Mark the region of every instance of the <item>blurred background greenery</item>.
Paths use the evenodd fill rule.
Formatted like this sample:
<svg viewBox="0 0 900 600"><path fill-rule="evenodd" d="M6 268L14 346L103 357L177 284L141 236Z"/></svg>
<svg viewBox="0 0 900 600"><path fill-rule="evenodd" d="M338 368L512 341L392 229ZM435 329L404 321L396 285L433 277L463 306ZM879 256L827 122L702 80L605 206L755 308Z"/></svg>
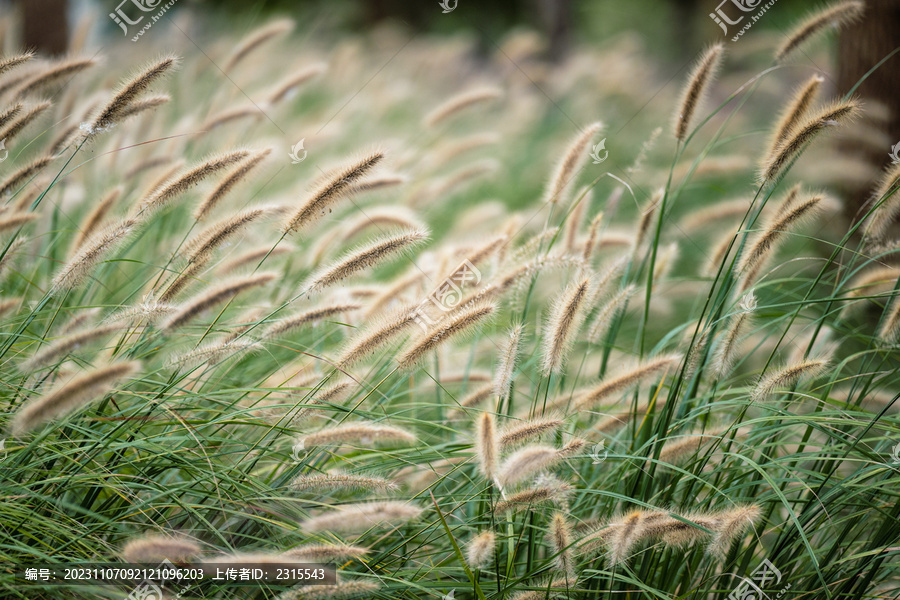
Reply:
<svg viewBox="0 0 900 600"><path fill-rule="evenodd" d="M559 58L571 44L597 42L625 32L636 32L662 60L675 59L721 37L721 31L709 17L722 0L477 0L448 0L451 6L463 7L470 2L476 10L455 10L447 14L442 13L438 0L257 0L178 0L172 8L174 12L193 10L202 15L207 27L218 27L221 20L253 26L261 20L276 15L289 15L301 24L311 24L317 29L344 33L364 31L379 23L392 20L415 31L442 34L472 33L484 39L486 45L517 26L535 29L552 38L551 52ZM98 15L113 11L120 0L0 0L0 7L19 3L21 8L41 17L31 45L41 45L41 37L51 41L85 15ZM778 28L779 24L793 22L812 5L808 0L777 0L779 19L762 19L757 27L764 29ZM110 19L103 22L106 36L119 36L118 27Z"/></svg>
<svg viewBox="0 0 900 600"><path fill-rule="evenodd" d="M623 36L636 41L642 55L652 59L652 66L667 78L677 76L701 49L718 40L733 45L710 16L719 7L729 15L738 15L736 4L762 6L762 0L477 0L444 0L455 9L445 15L438 0L176 0L166 17L189 17L190 27L209 38L220 31L248 32L273 17L288 16L298 24L296 35L326 40L383 31L404 36L455 36L471 42L473 58L493 56L512 31L536 31L544 41L542 53L549 66L560 65L579 47L599 47ZM864 20L843 30L830 63L806 60L809 66L825 73L834 96L854 92L865 104L885 106L887 119L872 125L894 140L900 140L900 54L891 55L900 45L900 0L867 0ZM165 5L166 0L0 0L0 10L21 12L22 32L9 32L19 46L37 49L43 55L64 54L72 39L90 23L92 34L110 42L123 39L121 29L107 16L121 6L125 10L134 3L155 6ZM829 3L824 0L777 0L764 17L753 24L754 36L740 40L743 51L753 47L754 41L775 40L808 12ZM887 149L845 144L844 153L877 166L887 164ZM847 218L854 218L871 190L849 186L841 191L849 198ZM890 55L890 59L870 74L873 67ZM739 29L729 26L729 36Z"/></svg>

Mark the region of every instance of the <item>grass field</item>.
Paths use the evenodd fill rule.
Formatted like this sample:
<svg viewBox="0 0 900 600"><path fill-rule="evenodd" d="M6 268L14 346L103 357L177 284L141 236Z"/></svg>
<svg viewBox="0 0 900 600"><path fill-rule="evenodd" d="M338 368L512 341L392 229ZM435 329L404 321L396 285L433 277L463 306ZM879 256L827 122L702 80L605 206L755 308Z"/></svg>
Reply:
<svg viewBox="0 0 900 600"><path fill-rule="evenodd" d="M337 585L284 588L167 589L165 598L597 598L896 598L898 593L900 282L891 222L899 211L900 166L869 174L877 191L862 222L846 223L842 198L834 192L832 131L851 131L868 108L851 97L836 97L796 49L827 61L825 27L852 18L860 3L846 2L787 45L751 30L740 43L708 46L681 73L664 73L628 34L574 51L562 65L544 62L540 37L517 31L477 57L468 38L415 35L393 26L336 40L289 21L275 20L247 33L196 34L186 14L156 23L140 37L94 47L76 33L71 57L53 61L7 48L0 64L0 135L9 154L0 165L0 431L0 586L3 598L160 598L156 589L24 582L15 574L22 564L129 562L327 562L337 567Z"/></svg>

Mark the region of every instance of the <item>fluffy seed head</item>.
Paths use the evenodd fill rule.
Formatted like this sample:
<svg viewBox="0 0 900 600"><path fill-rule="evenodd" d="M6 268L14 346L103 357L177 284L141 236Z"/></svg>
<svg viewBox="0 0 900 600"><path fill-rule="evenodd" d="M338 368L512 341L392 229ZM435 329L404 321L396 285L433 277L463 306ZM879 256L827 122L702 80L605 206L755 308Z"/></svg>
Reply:
<svg viewBox="0 0 900 600"><path fill-rule="evenodd" d="M348 343L337 362L342 367L346 367L370 355L391 340L402 333L418 318L417 305L408 305L401 308L377 322L368 330L364 331Z"/></svg>
<svg viewBox="0 0 900 600"><path fill-rule="evenodd" d="M670 464L678 464L697 453L706 445L714 443L725 429L713 429L703 433L685 436L666 443L661 450L659 458L662 462Z"/></svg>
<svg viewBox="0 0 900 600"><path fill-rule="evenodd" d="M685 140L689 132L690 125L706 94L710 84L720 66L724 49L723 45L717 43L706 49L694 67L675 116L674 130L676 139L681 142Z"/></svg>
<svg viewBox="0 0 900 600"><path fill-rule="evenodd" d="M467 409L477 407L493 397L493 386L489 383L477 388L468 394L459 401L459 408L451 413L451 418L457 418Z"/></svg>
<svg viewBox="0 0 900 600"><path fill-rule="evenodd" d="M237 338L212 342L202 345L186 353L175 356L168 363L181 367L194 367L206 363L215 364L242 353L260 349L260 344L252 339L244 338Z"/></svg>
<svg viewBox="0 0 900 600"><path fill-rule="evenodd" d="M0 186L0 198L10 195L21 187L21 185L41 171L55 158L51 156L44 156L36 159L21 167L5 178Z"/></svg>
<svg viewBox="0 0 900 600"><path fill-rule="evenodd" d="M65 336L51 343L37 351L30 359L23 364L21 369L24 373L29 373L47 365L58 361L75 349L117 331L121 328L112 324L101 327L91 328Z"/></svg>
<svg viewBox="0 0 900 600"><path fill-rule="evenodd" d="M332 585L316 585L302 586L289 590L280 596L278 600L359 600L370 597L378 591L381 586L378 582L370 581L347 581Z"/></svg>
<svg viewBox="0 0 900 600"><path fill-rule="evenodd" d="M576 438L562 448L558 449L544 445L535 445L527 446L513 453L499 467L497 479L502 487L521 481L556 464L568 456L576 453L584 446L585 442Z"/></svg>
<svg viewBox="0 0 900 600"><path fill-rule="evenodd" d="M325 64L316 64L305 68L294 74L290 75L276 85L268 98L268 103L274 105L282 101L293 92L298 86L326 70Z"/></svg>
<svg viewBox="0 0 900 600"><path fill-rule="evenodd" d="M640 540L645 524L646 519L649 515L642 511L636 511L629 514L623 518L621 523L614 531L610 539L609 558L610 566L624 562L631 555L634 548Z"/></svg>
<svg viewBox="0 0 900 600"><path fill-rule="evenodd" d="M548 598L556 598L571 597L571 593L575 591L577 581L573 578L558 578L551 581L547 581L536 583L534 587L541 588L536 590L519 592L511 596L511 600L548 600Z"/></svg>
<svg viewBox="0 0 900 600"><path fill-rule="evenodd" d="M557 449L549 446L541 445L532 445L524 448L510 455L501 465L498 475L498 480L503 487L520 481L559 462L561 458Z"/></svg>
<svg viewBox="0 0 900 600"><path fill-rule="evenodd" d="M590 262L595 248L597 244L600 234L600 228L603 222L604 212L599 212L592 219L589 227L588 236L584 244L582 251L582 257L585 262Z"/></svg>
<svg viewBox="0 0 900 600"><path fill-rule="evenodd" d="M255 207L250 209L242 211L211 225L186 242L181 252L188 264L207 264L214 250L248 226L257 221L268 211L267 207Z"/></svg>
<svg viewBox="0 0 900 600"><path fill-rule="evenodd" d="M756 237L739 264L738 269L743 275L740 288L741 291L746 290L757 278L767 259L784 236L803 221L816 213L823 199L822 195L814 195L802 201L796 201L783 213L766 225L765 229Z"/></svg>
<svg viewBox="0 0 900 600"><path fill-rule="evenodd" d="M714 363L714 370L719 377L726 375L731 369L737 356L740 345L740 341L752 319L752 315L758 305L755 295L751 292L741 299L740 312L732 317L716 352Z"/></svg>
<svg viewBox="0 0 900 600"><path fill-rule="evenodd" d="M761 515L761 508L756 505L741 505L732 509L715 513L711 518L713 527L711 527L715 534L707 549L708 553L721 559L725 557L729 549L734 541L755 525Z"/></svg>
<svg viewBox="0 0 900 600"><path fill-rule="evenodd" d="M874 209L866 221L864 235L871 240L884 241L891 225L900 213L900 163L888 166L878 182L870 202L874 205Z"/></svg>
<svg viewBox="0 0 900 600"><path fill-rule="evenodd" d="M593 294L592 280L588 277L569 285L558 298L554 304L550 314L548 329L543 342L542 361L541 366L544 374L559 373L563 371L576 335L586 315L587 308Z"/></svg>
<svg viewBox="0 0 900 600"><path fill-rule="evenodd" d="M344 489L367 491L387 491L396 489L397 485L392 481L379 477L348 474L337 472L331 472L312 475L301 475L293 479L289 485L292 490L299 491L326 492Z"/></svg>
<svg viewBox="0 0 900 600"><path fill-rule="evenodd" d="M784 143L792 129L801 121L815 101L816 96L821 85L825 81L823 76L815 74L795 91L788 104L780 114L772 135L768 143L767 150L764 156L772 156L780 145Z"/></svg>
<svg viewBox="0 0 900 600"><path fill-rule="evenodd" d="M185 563L200 556L202 551L199 545L192 540L182 537L169 536L150 534L131 540L122 548L121 555L124 561L132 563L153 563L167 560L176 563Z"/></svg>
<svg viewBox="0 0 900 600"><path fill-rule="evenodd" d="M300 327L331 317L357 310L362 306L357 303L338 303L307 310L280 320L270 326L263 335L267 338L280 336Z"/></svg>
<svg viewBox="0 0 900 600"><path fill-rule="evenodd" d="M479 416L476 429L475 438L476 443L475 445L479 468L482 474L488 481L492 481L496 476L497 464L499 456L499 447L496 432L496 427L495 420L492 414L485 412Z"/></svg>
<svg viewBox="0 0 900 600"><path fill-rule="evenodd" d="M887 307L880 327L878 333L878 338L883 342L887 344L895 344L900 338L900 299L894 299Z"/></svg>
<svg viewBox="0 0 900 600"><path fill-rule="evenodd" d="M521 323L513 327L504 341L501 347L498 361L493 382L493 392L498 397L501 402L507 398L510 392L514 377L516 364L518 359L519 351L519 347L524 326Z"/></svg>
<svg viewBox="0 0 900 600"><path fill-rule="evenodd" d="M16 103L0 112L0 131L20 113L24 106L24 103Z"/></svg>
<svg viewBox="0 0 900 600"><path fill-rule="evenodd" d="M495 514L501 514L511 511L516 512L532 508L548 502L559 502L564 500L565 498L574 488L567 484L560 482L554 485L542 485L527 489L510 495L504 500L497 503L494 508Z"/></svg>
<svg viewBox="0 0 900 600"><path fill-rule="evenodd" d="M25 113L11 121L6 128L0 131L0 140L6 140L6 144L10 144L14 138L47 109L52 105L47 101L42 101L28 108Z"/></svg>
<svg viewBox="0 0 900 600"><path fill-rule="evenodd" d="M201 125L200 129L204 131L211 131L221 126L241 119L248 118L258 119L262 114L259 107L251 105L227 109L219 113L214 115Z"/></svg>
<svg viewBox="0 0 900 600"><path fill-rule="evenodd" d="M228 174L216 187L197 207L194 213L194 218L199 221L204 219L220 202L240 182L272 152L271 147L252 154Z"/></svg>
<svg viewBox="0 0 900 600"><path fill-rule="evenodd" d="M597 122L589 125L577 135L559 161L545 192L544 202L555 203L560 201L567 186L576 176L580 166L586 158L592 140L602 127L601 123Z"/></svg>
<svg viewBox="0 0 900 600"><path fill-rule="evenodd" d="M335 202L346 194L351 185L355 183L369 173L385 156L383 152L378 151L369 154L358 160L334 171L321 179L316 187L299 208L291 216L285 224L284 231L289 232L295 232L311 224L325 214Z"/></svg>
<svg viewBox="0 0 900 600"><path fill-rule="evenodd" d="M650 197L642 208L635 235L632 239L632 260L635 260L649 233L657 210L660 206L665 193L664 189L660 188Z"/></svg>
<svg viewBox="0 0 900 600"><path fill-rule="evenodd" d="M859 110L859 103L854 100L837 102L825 107L812 116L797 123L787 132L783 141L769 155L764 158L764 165L758 180L760 184L775 182L800 154L806 146L821 132L832 126L848 120L855 116Z"/></svg>
<svg viewBox="0 0 900 600"><path fill-rule="evenodd" d="M127 108L123 110L119 118L120 122L163 105L171 101L171 96L164 94L159 94L133 101Z"/></svg>
<svg viewBox="0 0 900 600"><path fill-rule="evenodd" d="M478 303L454 311L431 328L423 335L416 339L398 359L399 366L404 369L408 369L412 367L433 350L450 339L465 333L482 323L496 312L496 304L490 303Z"/></svg>
<svg viewBox="0 0 900 600"><path fill-rule="evenodd" d="M486 530L473 537L469 544L467 551L467 560L468 564L471 569L483 569L488 567L493 557L495 542L495 535L493 531Z"/></svg>
<svg viewBox="0 0 900 600"><path fill-rule="evenodd" d="M70 251L71 258L83 245L91 235L97 231L106 216L121 196L123 191L122 187L116 187L105 194L102 198L87 215L81 224L79 232L73 241Z"/></svg>
<svg viewBox="0 0 900 600"><path fill-rule="evenodd" d="M170 201L192 188L199 183L222 170L240 162L251 154L251 150L241 149L213 156L202 162L195 167L167 181L149 193L138 206L139 213L160 209Z"/></svg>
<svg viewBox="0 0 900 600"><path fill-rule="evenodd" d="M38 219L40 215L36 213L20 212L14 212L7 215L0 215L0 232L21 227L22 226Z"/></svg>
<svg viewBox="0 0 900 600"><path fill-rule="evenodd" d="M563 419L551 418L543 418L524 421L507 427L502 430L500 434L499 442L502 447L509 447L530 439L558 429L563 423Z"/></svg>
<svg viewBox="0 0 900 600"><path fill-rule="evenodd" d="M394 501L349 504L338 506L333 511L308 519L301 524L302 529L309 532L327 531L331 532L358 533L377 527L392 527L401 525L420 516L423 510L413 505L404 502Z"/></svg>
<svg viewBox="0 0 900 600"><path fill-rule="evenodd" d="M588 335L589 342L602 344L614 320L625 308L628 302L637 290L636 286L632 284L617 292L610 300L603 303L595 318L589 330Z"/></svg>
<svg viewBox="0 0 900 600"><path fill-rule="evenodd" d="M402 185L407 182L406 178L400 175L382 175L375 177L368 178L354 184L347 189L347 194L352 195L360 194L365 192L378 191Z"/></svg>
<svg viewBox="0 0 900 600"><path fill-rule="evenodd" d="M265 285L277 278L277 273L258 273L248 276L235 278L224 282L205 291L184 303L171 315L160 324L164 330L171 330L181 326L212 306L229 299L246 290Z"/></svg>
<svg viewBox="0 0 900 600"><path fill-rule="evenodd" d="M785 41L775 52L775 60L781 62L796 49L815 36L830 27L839 28L848 23L855 21L861 17L865 8L865 3L860 0L850 0L837 3L811 15L793 30L790 33Z"/></svg>
<svg viewBox="0 0 900 600"><path fill-rule="evenodd" d="M294 27L294 22L289 19L279 19L261 26L250 33L238 43L225 65L224 70L226 73L231 71L250 54L265 44L270 42L292 31Z"/></svg>
<svg viewBox="0 0 900 600"><path fill-rule="evenodd" d="M424 120L424 124L428 127L434 127L454 115L469 107L492 100L499 99L502 95L502 91L496 88L485 88L464 92L449 99L429 113Z"/></svg>
<svg viewBox="0 0 900 600"><path fill-rule="evenodd" d="M30 60L34 55L34 51L28 51L0 59L0 74L5 73Z"/></svg>
<svg viewBox="0 0 900 600"><path fill-rule="evenodd" d="M308 560L312 562L324 562L353 559L363 557L371 551L368 548L350 545L317 545L309 544L296 547L284 552L285 556L301 560Z"/></svg>
<svg viewBox="0 0 900 600"><path fill-rule="evenodd" d="M135 100L148 89L154 83L162 77L177 64L177 59L173 56L167 56L148 65L123 84L106 106L95 117L88 131L93 135L114 125L127 116L127 112L133 108Z"/></svg>
<svg viewBox="0 0 900 600"><path fill-rule="evenodd" d="M752 401L757 402L764 400L772 393L777 390L794 385L802 379L816 377L826 369L828 361L824 359L808 359L787 366L775 372L761 378L754 389L751 396Z"/></svg>
<svg viewBox="0 0 900 600"><path fill-rule="evenodd" d="M38 71L33 75L29 77L14 90L11 95L19 99L48 87L62 82L66 82L78 73L92 66L97 62L92 59L63 59Z"/></svg>
<svg viewBox="0 0 900 600"><path fill-rule="evenodd" d="M412 444L417 441L415 435L403 429L393 426L368 423L349 423L327 428L305 436L301 441L306 449L317 446L339 445L354 442L366 445L371 445L377 442L389 443Z"/></svg>
<svg viewBox="0 0 900 600"><path fill-rule="evenodd" d="M13 436L20 437L49 421L60 418L84 406L89 402L107 393L117 381L128 376L138 370L139 362L122 362L95 369L82 374L52 389L45 394L34 398L22 404L13 417L9 427Z"/></svg>
<svg viewBox="0 0 900 600"><path fill-rule="evenodd" d="M73 289L82 284L94 266L121 244L135 231L139 221L128 218L112 224L94 234L85 241L81 248L63 268L55 276L51 285L51 292Z"/></svg>
<svg viewBox="0 0 900 600"><path fill-rule="evenodd" d="M383 237L350 252L330 266L326 267L311 277L310 281L304 285L304 289L317 291L343 280L361 271L379 264L390 258L422 243L428 238L429 232L424 229L418 229Z"/></svg>
<svg viewBox="0 0 900 600"><path fill-rule="evenodd" d="M634 386L655 377L664 372L677 366L682 359L680 354L670 354L651 358L631 369L624 371L617 375L607 379L594 387L581 394L576 404L577 410L585 410L595 406L602 400L614 395L623 393Z"/></svg>
<svg viewBox="0 0 900 600"><path fill-rule="evenodd" d="M571 528L564 515L560 512L555 512L549 523L548 541L555 555L556 564L558 569L570 576L574 576L574 570L572 544L572 533Z"/></svg>

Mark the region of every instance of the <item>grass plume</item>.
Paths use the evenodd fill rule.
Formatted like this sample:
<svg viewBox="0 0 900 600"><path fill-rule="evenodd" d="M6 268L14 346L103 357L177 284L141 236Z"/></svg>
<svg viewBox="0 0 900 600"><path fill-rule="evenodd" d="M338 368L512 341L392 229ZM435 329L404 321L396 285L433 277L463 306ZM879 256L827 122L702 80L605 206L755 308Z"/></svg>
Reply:
<svg viewBox="0 0 900 600"><path fill-rule="evenodd" d="M724 48L723 44L717 43L706 49L698 60L690 74L675 116L674 131L676 139L680 142L684 142L688 135L690 126L708 91L710 84L714 78L721 64Z"/></svg>
<svg viewBox="0 0 900 600"><path fill-rule="evenodd" d="M91 401L106 394L120 380L128 377L137 371L140 365L136 362L119 362L85 372L57 386L40 396L33 397L18 408L9 424L9 432L16 437L21 437L48 422L59 419L83 407Z"/></svg>

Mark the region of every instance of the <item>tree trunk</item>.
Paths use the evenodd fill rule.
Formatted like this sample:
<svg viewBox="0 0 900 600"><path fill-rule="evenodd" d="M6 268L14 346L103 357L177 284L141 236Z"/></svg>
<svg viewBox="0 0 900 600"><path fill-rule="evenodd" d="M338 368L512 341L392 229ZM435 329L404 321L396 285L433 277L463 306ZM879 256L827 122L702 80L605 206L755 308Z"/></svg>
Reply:
<svg viewBox="0 0 900 600"><path fill-rule="evenodd" d="M865 74L900 44L900 0L867 0L864 17L858 22L843 29L840 38L838 81L838 91L842 94L849 92ZM855 94L863 103L867 114L863 123L882 132L891 140L889 144L883 144L884 140L874 144L858 140L846 140L841 145L842 152L853 158L862 159L879 168L885 167L891 160L889 156L892 145L900 141L900 59L900 54L896 54L883 64L860 85ZM873 189L870 185L863 188L848 187L846 191L851 201L847 204L847 216L855 221L865 214L865 206Z"/></svg>
<svg viewBox="0 0 900 600"><path fill-rule="evenodd" d="M39 54L47 56L65 54L68 48L68 0L21 0L23 27L23 34L22 45L26 48L36 50Z"/></svg>
<svg viewBox="0 0 900 600"><path fill-rule="evenodd" d="M541 23L549 40L549 55L552 60L557 61L563 57L568 49L570 42L573 23L573 16L571 0L539 0L537 4Z"/></svg>

